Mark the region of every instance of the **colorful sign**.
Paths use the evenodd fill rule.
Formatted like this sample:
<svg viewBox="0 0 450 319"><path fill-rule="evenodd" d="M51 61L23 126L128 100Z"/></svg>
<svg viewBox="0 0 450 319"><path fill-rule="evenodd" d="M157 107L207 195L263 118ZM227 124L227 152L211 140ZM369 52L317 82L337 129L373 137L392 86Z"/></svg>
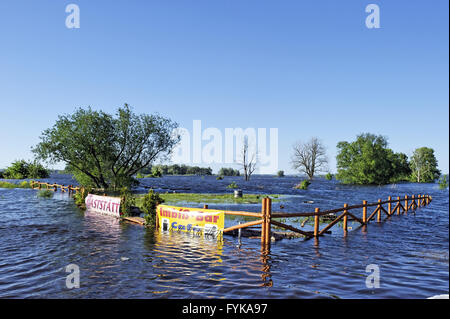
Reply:
<svg viewBox="0 0 450 319"><path fill-rule="evenodd" d="M86 208L87 210L115 217L120 217L120 205L121 199L118 197L99 196L99 195L88 194L85 200Z"/></svg>
<svg viewBox="0 0 450 319"><path fill-rule="evenodd" d="M178 207L163 205L158 205L157 210L157 215L159 228L164 231L177 231L190 232L199 235L209 235L217 237L223 233L225 216L224 211L207 209L193 208Z"/></svg>

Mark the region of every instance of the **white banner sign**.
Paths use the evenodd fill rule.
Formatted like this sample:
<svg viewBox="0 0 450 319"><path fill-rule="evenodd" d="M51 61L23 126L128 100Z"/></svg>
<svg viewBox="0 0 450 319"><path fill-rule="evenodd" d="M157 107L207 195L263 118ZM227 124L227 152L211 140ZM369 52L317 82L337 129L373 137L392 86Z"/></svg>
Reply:
<svg viewBox="0 0 450 319"><path fill-rule="evenodd" d="M120 205L121 199L118 197L99 196L99 195L88 194L85 200L86 208L87 210L96 212L116 217L120 217Z"/></svg>

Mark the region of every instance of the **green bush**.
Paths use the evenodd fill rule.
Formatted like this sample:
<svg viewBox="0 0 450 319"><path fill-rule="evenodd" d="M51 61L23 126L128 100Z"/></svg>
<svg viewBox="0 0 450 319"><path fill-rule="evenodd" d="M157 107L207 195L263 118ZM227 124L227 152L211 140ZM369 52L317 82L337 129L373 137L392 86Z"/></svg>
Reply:
<svg viewBox="0 0 450 319"><path fill-rule="evenodd" d="M75 203L77 206L83 209L86 209L85 204L85 200L88 194L93 192L91 187L86 187L88 188L84 188L84 191L81 190L76 192L73 196Z"/></svg>
<svg viewBox="0 0 450 319"><path fill-rule="evenodd" d="M40 190L37 194L38 197L43 198L49 198L53 197L54 192L50 190Z"/></svg>
<svg viewBox="0 0 450 319"><path fill-rule="evenodd" d="M28 181L24 181L19 184L2 181L0 181L0 188L10 188L8 189L17 188L31 188L31 186Z"/></svg>
<svg viewBox="0 0 450 319"><path fill-rule="evenodd" d="M326 179L328 180L332 180L333 176L331 173L327 173L325 176Z"/></svg>
<svg viewBox="0 0 450 319"><path fill-rule="evenodd" d="M144 196L142 204L142 209L144 213L144 218L147 226L148 225L155 225L156 215L156 207L160 204L164 202L164 199L160 197L160 195L152 190L151 190Z"/></svg>
<svg viewBox="0 0 450 319"><path fill-rule="evenodd" d="M448 174L444 174L446 175L442 175L438 182L439 183L439 187L440 189L444 189L448 188Z"/></svg>
<svg viewBox="0 0 450 319"><path fill-rule="evenodd" d="M216 180L223 180L224 177L220 175L216 177Z"/></svg>
<svg viewBox="0 0 450 319"><path fill-rule="evenodd" d="M308 179L306 179L301 182L302 183L297 184L294 188L299 189L306 190L311 183Z"/></svg>
<svg viewBox="0 0 450 319"><path fill-rule="evenodd" d="M285 175L284 176L284 172L285 171L281 170L277 172L277 176L280 177L284 177Z"/></svg>
<svg viewBox="0 0 450 319"><path fill-rule="evenodd" d="M234 181L226 187L229 189L234 189L238 188L238 186Z"/></svg>
<svg viewBox="0 0 450 319"><path fill-rule="evenodd" d="M121 201L120 210L120 215L123 217L127 217L131 216L131 211L133 206L135 206L135 198L131 192L127 187L123 187L120 192Z"/></svg>
<svg viewBox="0 0 450 319"><path fill-rule="evenodd" d="M219 176L240 176L240 174L239 170L231 168L221 168L218 173Z"/></svg>

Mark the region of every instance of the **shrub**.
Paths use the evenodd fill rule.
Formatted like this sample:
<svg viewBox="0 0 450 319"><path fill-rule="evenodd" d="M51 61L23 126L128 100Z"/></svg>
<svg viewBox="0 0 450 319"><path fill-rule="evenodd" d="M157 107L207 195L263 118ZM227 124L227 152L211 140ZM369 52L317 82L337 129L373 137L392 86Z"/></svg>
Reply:
<svg viewBox="0 0 450 319"><path fill-rule="evenodd" d="M128 217L131 216L132 207L135 206L135 198L127 187L123 187L120 192L121 201L120 210L120 215L124 217Z"/></svg>
<svg viewBox="0 0 450 319"><path fill-rule="evenodd" d="M296 189L299 189L306 190L311 183L308 179L303 180L301 183L300 183L293 187Z"/></svg>
<svg viewBox="0 0 450 319"><path fill-rule="evenodd" d="M284 172L285 171L281 170L277 172L277 176L280 177L284 177L285 175L284 176Z"/></svg>
<svg viewBox="0 0 450 319"><path fill-rule="evenodd" d="M144 218L147 226L148 225L155 225L156 213L156 207L160 204L164 202L164 199L160 197L160 195L152 190L151 190L143 197L142 209L144 212Z"/></svg>
<svg viewBox="0 0 450 319"><path fill-rule="evenodd" d="M331 173L327 173L325 176L326 179L328 180L332 180L333 176Z"/></svg>
<svg viewBox="0 0 450 319"><path fill-rule="evenodd" d="M220 175L216 177L216 180L223 180L224 177Z"/></svg>
<svg viewBox="0 0 450 319"><path fill-rule="evenodd" d="M77 191L73 196L75 203L77 206L83 209L86 209L85 202L85 200L88 194L92 192L92 188L90 187L86 187L88 188L84 188L80 191Z"/></svg>
<svg viewBox="0 0 450 319"><path fill-rule="evenodd" d="M221 168L218 173L218 175L223 176L240 176L240 174L239 170L231 168Z"/></svg>
<svg viewBox="0 0 450 319"><path fill-rule="evenodd" d="M29 182L27 181L23 181L19 184L19 188L31 188L31 186Z"/></svg>
<svg viewBox="0 0 450 319"><path fill-rule="evenodd" d="M439 183L439 187L440 189L444 189L448 188L448 174L444 175L442 175L438 182Z"/></svg>
<svg viewBox="0 0 450 319"><path fill-rule="evenodd" d="M53 197L54 192L50 190L40 190L37 194L38 197L43 198L49 198Z"/></svg>
<svg viewBox="0 0 450 319"><path fill-rule="evenodd" d="M234 181L226 187L229 189L233 189L238 188L238 186Z"/></svg>

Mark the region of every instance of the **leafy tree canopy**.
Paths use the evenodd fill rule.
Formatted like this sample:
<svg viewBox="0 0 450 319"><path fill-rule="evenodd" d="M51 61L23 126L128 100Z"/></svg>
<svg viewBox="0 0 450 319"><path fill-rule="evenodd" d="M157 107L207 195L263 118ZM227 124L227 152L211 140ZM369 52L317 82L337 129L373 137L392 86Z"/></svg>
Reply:
<svg viewBox="0 0 450 319"><path fill-rule="evenodd" d="M30 162L23 160L17 160L10 165L4 172L0 174L2 178L11 179L16 179L37 178L46 178L50 176L50 171L41 164L36 161Z"/></svg>
<svg viewBox="0 0 450 319"><path fill-rule="evenodd" d="M422 147L415 150L411 158L410 165L412 172L411 177L411 181L421 183L432 183L440 177L441 172L437 168L437 161L434 154L434 149L426 147Z"/></svg>
<svg viewBox="0 0 450 319"><path fill-rule="evenodd" d="M387 147L388 143L385 137L367 133L358 136L355 142L339 142L337 145L338 150L337 161L337 171L336 178L344 183L351 184L372 184L381 185L408 179L410 172L407 156L401 153L395 153Z"/></svg>
<svg viewBox="0 0 450 319"><path fill-rule="evenodd" d="M119 108L114 116L101 111L94 111L90 107L77 109L73 114L60 116L53 127L45 130L40 137L41 141L33 150L38 158L52 163L65 162L69 171L73 173L78 182L85 186L116 189L131 186L134 180L132 176L145 167L151 165L156 159L167 156L180 138L178 134L173 133L177 127L176 123L160 115L134 114L126 103L123 107Z"/></svg>

